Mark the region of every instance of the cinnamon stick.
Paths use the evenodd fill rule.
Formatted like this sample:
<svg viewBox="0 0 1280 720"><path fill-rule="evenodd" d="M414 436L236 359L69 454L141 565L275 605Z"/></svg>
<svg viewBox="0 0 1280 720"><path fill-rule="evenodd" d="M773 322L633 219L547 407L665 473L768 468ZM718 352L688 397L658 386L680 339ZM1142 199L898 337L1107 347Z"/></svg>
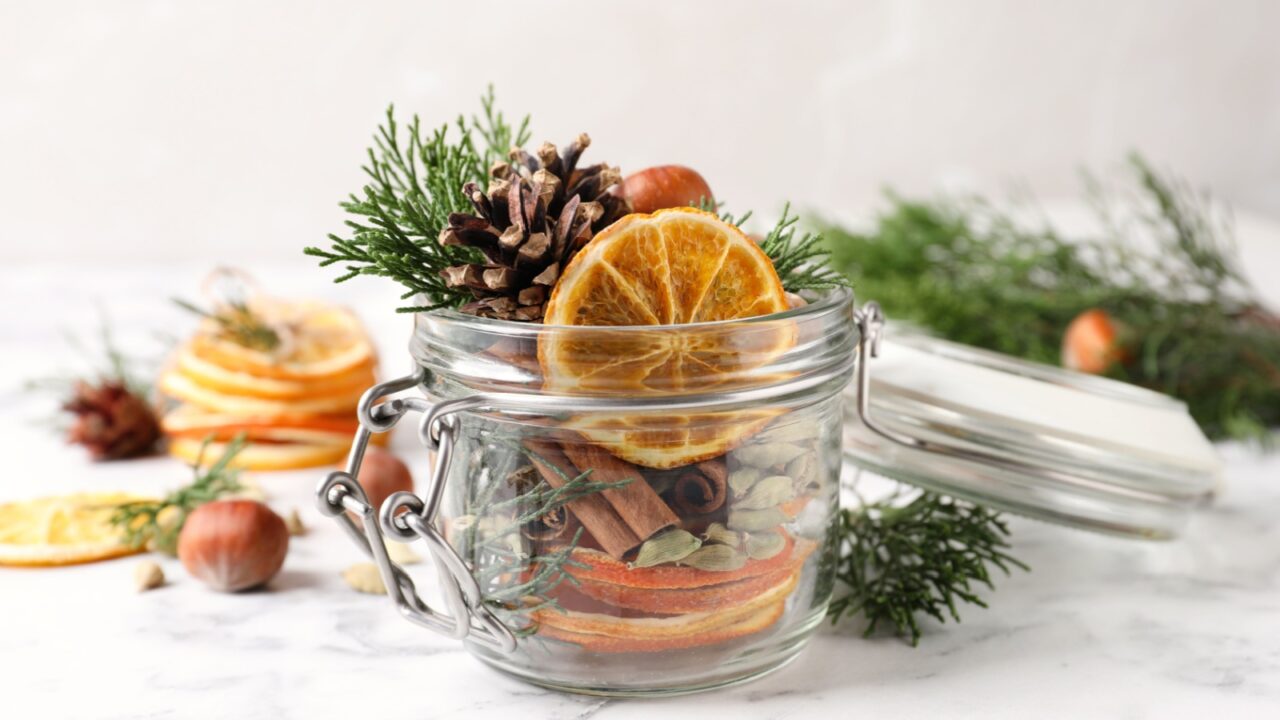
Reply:
<svg viewBox="0 0 1280 720"><path fill-rule="evenodd" d="M571 501L566 505L603 549L614 558L620 559L628 552L641 544L641 540L614 510L601 493L581 497ZM547 483L553 487L559 488L578 475L579 471L565 455L558 444L548 440L531 440L524 440L524 446L530 451L529 458ZM599 481L594 471L591 479Z"/></svg>
<svg viewBox="0 0 1280 720"><path fill-rule="evenodd" d="M571 539L576 531L580 521L576 517L567 507L561 506L525 525L521 530L522 535L529 540L539 544L562 543Z"/></svg>
<svg viewBox="0 0 1280 720"><path fill-rule="evenodd" d="M675 483L673 495L673 501L681 511L693 514L705 514L714 512L723 506L727 497L727 468L722 457L698 463L681 474Z"/></svg>
<svg viewBox="0 0 1280 720"><path fill-rule="evenodd" d="M592 469L592 480L598 482L615 482L630 479L629 483L621 487L601 491L604 498L631 531L641 540L645 540L659 531L679 524L679 519L651 487L636 467L618 458L598 446L584 441L562 443L565 456L581 471Z"/></svg>

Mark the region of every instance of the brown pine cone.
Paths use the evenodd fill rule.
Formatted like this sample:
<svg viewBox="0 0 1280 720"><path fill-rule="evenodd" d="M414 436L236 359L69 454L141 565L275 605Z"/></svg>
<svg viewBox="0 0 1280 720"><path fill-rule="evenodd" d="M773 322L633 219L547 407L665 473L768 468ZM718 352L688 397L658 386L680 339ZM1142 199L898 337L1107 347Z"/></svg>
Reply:
<svg viewBox="0 0 1280 720"><path fill-rule="evenodd" d="M486 262L449 267L441 273L450 287L470 289L476 300L461 307L462 312L488 317L535 322L542 319L543 306L563 267L595 234L630 211L628 201L607 191L622 180L619 169L603 164L577 168L578 159L591 140L583 133L562 154L551 143L544 143L534 156L519 148L511 150L511 161L497 163L491 168L489 186L483 192L476 183L467 183L462 190L475 209L475 214L453 213L438 239L442 244L474 247L484 255Z"/></svg>
<svg viewBox="0 0 1280 720"><path fill-rule="evenodd" d="M160 427L153 408L142 398L132 392L120 380L104 380L95 385L81 380L76 383L72 397L64 403L63 409L76 416L68 432L68 441L86 446L94 460L108 460L132 457L150 453L160 437Z"/></svg>

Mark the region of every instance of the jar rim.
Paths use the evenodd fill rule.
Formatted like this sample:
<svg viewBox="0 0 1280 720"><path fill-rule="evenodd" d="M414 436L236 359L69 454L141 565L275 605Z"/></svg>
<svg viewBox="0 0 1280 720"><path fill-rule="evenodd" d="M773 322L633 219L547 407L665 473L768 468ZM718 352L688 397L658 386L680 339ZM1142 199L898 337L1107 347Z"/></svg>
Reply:
<svg viewBox="0 0 1280 720"><path fill-rule="evenodd" d="M853 292L846 287L806 293L807 305L768 315L721 321L664 325L588 326L546 325L476 317L450 309L417 313L410 350L416 362L436 381L454 383L469 391L626 399L659 398L673 402L711 396L733 390L768 391L772 396L834 381L842 387L852 372L853 354L859 335L853 316ZM618 374L556 370L562 366L543 357L541 350L546 340L572 344L582 354L574 364L580 367L625 365L633 359L640 363L664 351L694 356L693 362L681 361L679 374L659 374L639 380L629 368Z"/></svg>
<svg viewBox="0 0 1280 720"><path fill-rule="evenodd" d="M513 336L534 336L551 331L569 330L580 331L587 327L597 327L614 332L633 332L637 333L672 332L686 333L703 329L720 329L737 325L749 325L782 320L798 320L836 310L846 303L852 304L853 292L849 287L839 286L816 293L800 293L809 304L771 314L724 320L644 325L579 326L535 323L489 318L463 313L453 308L441 308L414 314L429 316L433 319L462 327L471 327L489 333L495 333Z"/></svg>

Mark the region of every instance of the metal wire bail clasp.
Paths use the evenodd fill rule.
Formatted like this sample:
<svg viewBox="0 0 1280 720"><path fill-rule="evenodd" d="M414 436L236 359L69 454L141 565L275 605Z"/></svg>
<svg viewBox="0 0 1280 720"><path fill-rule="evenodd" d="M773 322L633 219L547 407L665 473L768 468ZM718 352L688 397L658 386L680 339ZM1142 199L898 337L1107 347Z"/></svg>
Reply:
<svg viewBox="0 0 1280 720"><path fill-rule="evenodd" d="M420 368L410 375L376 385L364 393L358 407L360 426L350 452L346 470L331 472L316 490L320 512L335 518L357 545L377 564L388 594L403 617L416 624L459 639L468 638L504 652L514 651L517 642L514 633L485 606L481 589L465 563L440 532L436 522L452 458L458 426L457 412L478 407L479 398L461 398L432 405L420 397L389 397L394 394L417 386L424 378ZM389 431L409 412L423 412L419 432L423 442L434 455L429 484L423 497L400 491L387 498L380 509L373 507L356 479L372 433ZM383 533L399 541L423 540L431 553L447 608L447 613L431 608L419 596L411 577L389 557ZM360 518L360 526L353 522L347 511Z"/></svg>

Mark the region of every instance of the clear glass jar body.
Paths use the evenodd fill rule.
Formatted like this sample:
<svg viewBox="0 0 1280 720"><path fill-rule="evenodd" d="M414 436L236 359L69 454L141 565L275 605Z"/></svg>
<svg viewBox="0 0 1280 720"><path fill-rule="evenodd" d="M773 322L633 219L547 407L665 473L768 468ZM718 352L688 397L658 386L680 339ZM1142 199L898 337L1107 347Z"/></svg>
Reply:
<svg viewBox="0 0 1280 720"><path fill-rule="evenodd" d="M540 326L479 319L448 312L419 314L412 351L427 375L423 387L433 402L483 396L482 409L460 412L438 525L478 581L487 605L520 637L512 653L469 642L472 653L501 670L537 684L579 692L630 695L688 692L746 680L780 666L798 654L821 621L832 593L843 415L840 392L850 378L856 336L850 292L834 291L799 309L763 318L691 325L607 328Z"/></svg>

